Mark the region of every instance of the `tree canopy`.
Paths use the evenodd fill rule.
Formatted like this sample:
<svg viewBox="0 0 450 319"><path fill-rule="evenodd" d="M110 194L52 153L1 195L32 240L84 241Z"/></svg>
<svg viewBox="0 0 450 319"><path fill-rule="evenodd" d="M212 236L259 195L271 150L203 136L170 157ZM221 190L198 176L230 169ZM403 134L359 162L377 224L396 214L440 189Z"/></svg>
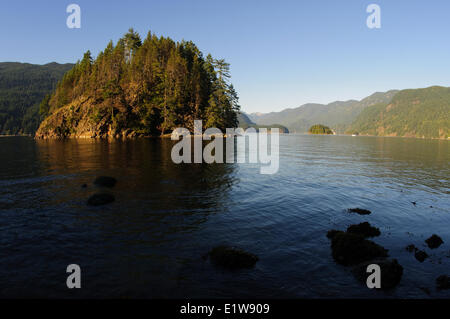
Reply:
<svg viewBox="0 0 450 319"><path fill-rule="evenodd" d="M214 59L211 55L204 56L194 43L190 41L176 42L169 38L158 37L150 32L142 42L140 36L131 28L128 33L115 44L111 41L95 60L88 51L72 70L66 73L55 90L42 107L42 113L51 117L59 109L67 106L80 98L89 98L93 101L90 109L92 121L105 120L116 131L128 128L140 133L152 135L168 133L176 127L185 127L193 131L193 121L197 119L203 120L204 127L216 127L223 130L228 127L236 127L238 123L237 117L240 108L236 91L230 81L230 65L223 60Z"/></svg>

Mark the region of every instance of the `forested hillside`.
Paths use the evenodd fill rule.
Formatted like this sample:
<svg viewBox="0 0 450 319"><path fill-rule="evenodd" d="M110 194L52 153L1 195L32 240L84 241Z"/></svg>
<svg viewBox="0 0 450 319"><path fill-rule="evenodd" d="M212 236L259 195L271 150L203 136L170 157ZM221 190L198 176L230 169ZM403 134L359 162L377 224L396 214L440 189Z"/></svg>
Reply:
<svg viewBox="0 0 450 319"><path fill-rule="evenodd" d="M74 64L63 64L51 63L44 65L37 65L22 63L8 62L0 63L0 134L33 134L38 127L40 118L39 113L39 105L46 95L55 89L57 82L62 78L63 74L72 68Z"/></svg>
<svg viewBox="0 0 450 319"><path fill-rule="evenodd" d="M303 105L297 108L290 109L286 109L280 112L275 112L264 114L250 114L250 119L259 125L264 125L274 123L278 123L287 127L292 132L302 133L307 132L310 127L317 123L321 123L330 127L339 133L343 133L347 128L356 118L363 109L371 105L378 103L389 102L398 91L392 90L387 92L378 92L359 101L354 100L333 102L326 105L312 103Z"/></svg>
<svg viewBox="0 0 450 319"><path fill-rule="evenodd" d="M216 127L222 129L238 126L237 116L239 109L237 94L229 80L230 76L229 64L222 60L215 59L210 55L205 57L195 44L188 41L176 42L169 38L159 37L149 32L144 42L137 33L130 29L128 33L115 44L111 41L105 49L94 59L88 50L83 58L58 84L56 89L42 109L46 116L37 133L36 137L91 137L153 135L169 134L175 127L185 127L192 130L194 119L202 119L205 127Z"/></svg>
<svg viewBox="0 0 450 319"><path fill-rule="evenodd" d="M397 93L390 103L382 103L371 106L365 109L351 126L347 132L371 135L390 136L420 137L427 138L448 138L450 135L450 88L446 87L433 86L428 88L418 89L403 90Z"/></svg>

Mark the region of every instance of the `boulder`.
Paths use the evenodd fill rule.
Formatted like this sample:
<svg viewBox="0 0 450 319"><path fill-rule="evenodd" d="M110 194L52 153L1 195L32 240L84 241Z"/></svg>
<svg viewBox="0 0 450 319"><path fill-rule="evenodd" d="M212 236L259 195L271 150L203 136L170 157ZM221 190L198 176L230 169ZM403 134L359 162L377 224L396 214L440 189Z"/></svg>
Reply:
<svg viewBox="0 0 450 319"><path fill-rule="evenodd" d="M371 211L365 209L357 208L351 208L347 210L349 214L350 213L355 213L361 215L367 215L371 214Z"/></svg>
<svg viewBox="0 0 450 319"><path fill-rule="evenodd" d="M337 263L344 265L354 265L377 258L386 257L388 256L388 250L377 244L366 239L361 235L342 232L336 232L331 240L332 256Z"/></svg>
<svg viewBox="0 0 450 319"><path fill-rule="evenodd" d="M362 263L356 266L352 270L352 272L358 280L366 284L367 279L370 274L371 273L367 273L367 267L371 264L375 264L380 266L381 272L381 289L388 290L393 288L398 285L401 280L403 273L403 268L396 259L376 259L366 262Z"/></svg>
<svg viewBox="0 0 450 319"><path fill-rule="evenodd" d="M429 257L427 253L423 251L419 250L416 250L415 254L415 258L420 262L422 262L427 258Z"/></svg>
<svg viewBox="0 0 450 319"><path fill-rule="evenodd" d="M209 256L214 264L230 269L248 268L252 268L256 263L260 259L255 255L245 251L238 248L226 246L218 246L209 251Z"/></svg>
<svg viewBox="0 0 450 319"><path fill-rule="evenodd" d="M424 241L427 243L427 244L429 248L434 249L439 247L443 242L443 241L438 235L434 234L431 237Z"/></svg>
<svg viewBox="0 0 450 319"><path fill-rule="evenodd" d="M370 225L368 222L364 222L359 224L349 226L347 229L347 233L358 234L366 238L369 237L375 237L380 235L381 233L379 229Z"/></svg>
<svg viewBox="0 0 450 319"><path fill-rule="evenodd" d="M113 195L106 193L98 193L93 195L88 199L87 204L90 206L96 206L105 205L111 203L115 201L115 197Z"/></svg>
<svg viewBox="0 0 450 319"><path fill-rule="evenodd" d="M103 187L107 187L111 188L115 186L117 182L117 181L114 177L104 176L100 176L96 178L94 182L95 185Z"/></svg>

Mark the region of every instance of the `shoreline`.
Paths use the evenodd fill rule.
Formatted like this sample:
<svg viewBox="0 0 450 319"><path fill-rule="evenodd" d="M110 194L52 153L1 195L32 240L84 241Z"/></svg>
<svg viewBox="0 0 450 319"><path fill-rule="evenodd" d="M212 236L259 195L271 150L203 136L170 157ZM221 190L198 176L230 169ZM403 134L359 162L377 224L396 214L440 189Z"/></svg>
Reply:
<svg viewBox="0 0 450 319"><path fill-rule="evenodd" d="M161 135L144 135L128 137L115 137L111 136L101 137L74 136L64 137L37 137L31 134L20 134L4 135L0 135L0 138L11 137L28 137L37 140L54 140L77 139L83 139L106 140L124 140L140 138L171 138L171 133L167 134ZM392 136L384 135L386 136L374 135L362 134L355 136L348 134L310 134L306 132L304 133L279 133L279 135L297 135L320 136L333 136L356 137L364 137L393 138L412 139L429 140L450 141L450 137L446 138L417 137L411 136ZM224 139L227 136L224 134ZM195 135L190 135L193 137Z"/></svg>

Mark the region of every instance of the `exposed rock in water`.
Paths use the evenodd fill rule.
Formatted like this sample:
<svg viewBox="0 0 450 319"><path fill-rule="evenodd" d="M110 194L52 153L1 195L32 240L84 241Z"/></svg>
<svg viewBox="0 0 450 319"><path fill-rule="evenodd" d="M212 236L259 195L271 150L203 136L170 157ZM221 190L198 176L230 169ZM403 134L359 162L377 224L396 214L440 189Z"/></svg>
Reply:
<svg viewBox="0 0 450 319"><path fill-rule="evenodd" d="M379 229L370 225L368 222L364 222L356 225L352 225L347 228L347 233L358 234L364 237L375 237L380 235L381 233Z"/></svg>
<svg viewBox="0 0 450 319"><path fill-rule="evenodd" d="M443 242L443 241L438 235L434 234L431 237L424 241L427 243L427 244L429 248L434 249L439 247Z"/></svg>
<svg viewBox="0 0 450 319"><path fill-rule="evenodd" d="M258 260L258 257L255 255L240 249L234 247L222 246L218 246L209 251L209 256L214 264L230 269L249 268L253 267Z"/></svg>
<svg viewBox="0 0 450 319"><path fill-rule="evenodd" d="M427 253L423 251L419 250L418 249L415 253L415 257L419 262L423 262L425 259L429 257Z"/></svg>
<svg viewBox="0 0 450 319"><path fill-rule="evenodd" d="M93 195L88 199L87 204L91 206L96 206L105 205L111 203L115 201L115 197L113 195L106 193L98 193Z"/></svg>
<svg viewBox="0 0 450 319"><path fill-rule="evenodd" d="M95 179L94 184L98 186L107 187L111 188L115 186L117 182L117 181L114 177L104 176L100 176Z"/></svg>
<svg viewBox="0 0 450 319"><path fill-rule="evenodd" d="M406 249L407 251L411 253L416 251L418 250L415 245L411 244L407 246Z"/></svg>
<svg viewBox="0 0 450 319"><path fill-rule="evenodd" d="M450 277L446 275L441 275L436 279L436 283L437 289L441 290L445 290L450 289Z"/></svg>
<svg viewBox="0 0 450 319"><path fill-rule="evenodd" d="M403 268L396 259L389 260L383 259L375 259L358 265L353 268L352 272L358 280L365 284L370 273L367 273L367 266L371 264L375 264L380 266L381 272L381 289L387 290L393 288L398 285L401 280L403 273Z"/></svg>
<svg viewBox="0 0 450 319"><path fill-rule="evenodd" d="M336 234L341 233L342 233L342 231L336 230L331 230L327 232L327 238L332 239L333 239Z"/></svg>
<svg viewBox="0 0 450 319"><path fill-rule="evenodd" d="M371 211L365 209L357 208L351 208L347 210L349 214L350 213L355 213L361 215L367 215L371 214Z"/></svg>
<svg viewBox="0 0 450 319"><path fill-rule="evenodd" d="M333 235L331 245L332 255L336 262L343 265L354 265L377 258L386 257L388 256L388 250L373 242L365 239L360 235L342 232L338 232Z"/></svg>

